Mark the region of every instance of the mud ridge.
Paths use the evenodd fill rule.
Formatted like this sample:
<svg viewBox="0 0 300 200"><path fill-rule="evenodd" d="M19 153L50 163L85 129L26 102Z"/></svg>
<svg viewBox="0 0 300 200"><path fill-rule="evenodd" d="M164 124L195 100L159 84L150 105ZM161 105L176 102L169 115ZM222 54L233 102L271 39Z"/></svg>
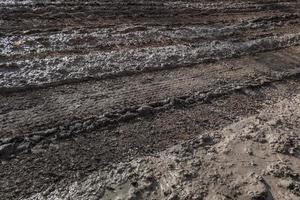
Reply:
<svg viewBox="0 0 300 200"><path fill-rule="evenodd" d="M0 72L0 78L3 78L0 82L0 90L6 92L11 90L16 91L20 88L30 88L33 86L37 87L40 85L50 85L56 82L60 82L65 81L69 83L75 80L100 79L104 77L116 77L125 75L158 70L175 68L194 65L205 62L246 55L299 45L300 43L300 34L288 34L280 37L272 37L239 43L234 44L225 42L219 42L188 46L180 45L155 48L149 48L125 51L113 51L108 53L96 54L89 54L82 56L68 56L38 60L22 61L14 63L8 63L5 65L17 68L12 72ZM117 58L118 63L114 63Z"/></svg>
<svg viewBox="0 0 300 200"><path fill-rule="evenodd" d="M263 82L254 83L254 82L248 85L231 85L231 87L217 88L215 90L202 93L197 92L193 94L177 97L170 98L160 101L148 104L125 108L122 110L106 113L96 118L91 118L79 121L74 121L66 126L53 127L36 133L28 134L21 137L20 136L13 138L7 138L0 140L0 159L6 159L23 152L30 152L31 147L32 148L43 140L51 140L49 141L71 138L83 132L90 131L103 128L111 125L115 125L119 123L128 122L139 117L146 117L150 115L155 115L156 113L166 111L166 110L192 106L194 104L201 104L208 103L212 100L235 93L244 93L245 90L255 90L263 87L267 87L273 83L300 78L300 72L283 76L276 79L267 80Z"/></svg>

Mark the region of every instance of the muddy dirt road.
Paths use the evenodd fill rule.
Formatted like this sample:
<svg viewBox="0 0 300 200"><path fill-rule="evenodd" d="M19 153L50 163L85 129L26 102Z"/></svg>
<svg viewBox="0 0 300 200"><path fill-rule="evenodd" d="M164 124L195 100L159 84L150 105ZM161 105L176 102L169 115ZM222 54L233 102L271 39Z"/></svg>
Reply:
<svg viewBox="0 0 300 200"><path fill-rule="evenodd" d="M0 0L0 199L158 199L202 199L206 200L257 199L295 200L300 199L300 18L300 0L230 0L226 1L194 0L173 1L169 0L136 1L132 0L89 1L67 0Z"/></svg>

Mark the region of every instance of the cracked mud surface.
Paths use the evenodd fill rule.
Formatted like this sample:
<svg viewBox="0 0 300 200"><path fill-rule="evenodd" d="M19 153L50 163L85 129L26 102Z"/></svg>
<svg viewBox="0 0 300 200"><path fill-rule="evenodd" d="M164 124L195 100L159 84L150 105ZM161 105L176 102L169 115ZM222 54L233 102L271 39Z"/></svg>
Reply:
<svg viewBox="0 0 300 200"><path fill-rule="evenodd" d="M296 200L300 198L300 137L299 133L300 109L300 2L296 0L269 1L265 0L235 1L174 1L170 0L158 1L106 1L28 0L24 1L0 0L0 199L195 199L216 200L237 199Z"/></svg>

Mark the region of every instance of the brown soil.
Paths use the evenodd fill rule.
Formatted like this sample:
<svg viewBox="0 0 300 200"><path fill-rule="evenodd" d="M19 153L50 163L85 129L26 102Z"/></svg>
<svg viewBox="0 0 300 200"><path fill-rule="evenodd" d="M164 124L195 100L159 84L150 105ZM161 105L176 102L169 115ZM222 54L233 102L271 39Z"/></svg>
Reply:
<svg viewBox="0 0 300 200"><path fill-rule="evenodd" d="M299 134L300 50L299 1L286 0L278 1L235 0L225 1L174 1L170 0L158 1L51 1L14 1L0 0L0 199L203 199L207 200L236 199L300 199L300 138Z"/></svg>

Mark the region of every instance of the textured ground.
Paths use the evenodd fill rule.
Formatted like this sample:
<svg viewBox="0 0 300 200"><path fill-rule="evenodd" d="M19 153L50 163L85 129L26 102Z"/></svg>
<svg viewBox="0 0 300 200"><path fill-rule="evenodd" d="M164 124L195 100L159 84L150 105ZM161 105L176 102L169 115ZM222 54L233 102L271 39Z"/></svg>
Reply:
<svg viewBox="0 0 300 200"><path fill-rule="evenodd" d="M252 0L204 1L190 0L174 1L170 0L136 1L113 0L109 1L45 0L0 0L0 199L189 199L222 200L237 199L296 200L300 198L300 137L299 133L300 103L300 2L296 0Z"/></svg>

